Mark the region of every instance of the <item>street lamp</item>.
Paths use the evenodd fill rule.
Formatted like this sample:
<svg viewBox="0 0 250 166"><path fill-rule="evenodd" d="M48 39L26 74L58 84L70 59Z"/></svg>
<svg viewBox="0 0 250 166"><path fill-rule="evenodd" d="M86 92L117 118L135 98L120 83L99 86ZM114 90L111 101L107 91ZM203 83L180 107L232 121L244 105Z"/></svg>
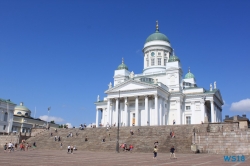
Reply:
<svg viewBox="0 0 250 166"><path fill-rule="evenodd" d="M118 114L117 112L118 116L118 122L117 135L117 139L116 150L118 154L119 152L119 129L120 123L119 119L120 115L120 91L119 89L119 93L118 104Z"/></svg>

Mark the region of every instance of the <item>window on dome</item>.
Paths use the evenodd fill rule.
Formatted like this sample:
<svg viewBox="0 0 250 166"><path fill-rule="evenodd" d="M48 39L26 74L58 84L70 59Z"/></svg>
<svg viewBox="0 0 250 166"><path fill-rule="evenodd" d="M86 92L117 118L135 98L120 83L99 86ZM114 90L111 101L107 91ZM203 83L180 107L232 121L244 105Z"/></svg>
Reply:
<svg viewBox="0 0 250 166"><path fill-rule="evenodd" d="M21 112L17 112L18 116L19 115L23 114Z"/></svg>
<svg viewBox="0 0 250 166"><path fill-rule="evenodd" d="M158 55L161 55L160 51L159 53L158 51Z"/></svg>
<svg viewBox="0 0 250 166"><path fill-rule="evenodd" d="M190 110L192 108L190 106L186 106L186 110Z"/></svg>
<svg viewBox="0 0 250 166"><path fill-rule="evenodd" d="M151 66L154 66L154 59L151 59Z"/></svg>
<svg viewBox="0 0 250 166"><path fill-rule="evenodd" d="M26 113L25 112L25 116L28 116L30 114Z"/></svg>
<svg viewBox="0 0 250 166"><path fill-rule="evenodd" d="M157 58L158 60L158 65L161 65L161 58Z"/></svg>
<svg viewBox="0 0 250 166"><path fill-rule="evenodd" d="M164 52L164 56L167 56L167 54L168 53Z"/></svg>

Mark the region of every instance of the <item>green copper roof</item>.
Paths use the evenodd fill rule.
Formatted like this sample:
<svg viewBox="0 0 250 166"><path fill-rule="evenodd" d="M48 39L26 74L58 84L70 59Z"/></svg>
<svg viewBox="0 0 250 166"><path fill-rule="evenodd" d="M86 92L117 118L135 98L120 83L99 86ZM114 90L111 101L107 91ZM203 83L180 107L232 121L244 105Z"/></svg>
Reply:
<svg viewBox="0 0 250 166"><path fill-rule="evenodd" d="M124 69L128 70L128 68L124 63L123 57L122 59L122 64L119 65L117 69L120 70Z"/></svg>
<svg viewBox="0 0 250 166"><path fill-rule="evenodd" d="M170 43L170 42L166 35L163 34L158 31L156 31L156 32L152 34L146 39L145 43L156 40L160 40L165 41Z"/></svg>
<svg viewBox="0 0 250 166"><path fill-rule="evenodd" d="M190 68L189 71L185 76L185 79L194 78L196 77L190 72Z"/></svg>
<svg viewBox="0 0 250 166"><path fill-rule="evenodd" d="M168 61L168 62L172 62L179 61L180 63L180 59L175 55L172 55L172 57L171 55Z"/></svg>
<svg viewBox="0 0 250 166"><path fill-rule="evenodd" d="M156 40L160 40L165 41L170 43L170 42L167 36L159 32L158 21L156 21L156 29L155 33L154 33L149 36L148 37L145 42L145 43Z"/></svg>

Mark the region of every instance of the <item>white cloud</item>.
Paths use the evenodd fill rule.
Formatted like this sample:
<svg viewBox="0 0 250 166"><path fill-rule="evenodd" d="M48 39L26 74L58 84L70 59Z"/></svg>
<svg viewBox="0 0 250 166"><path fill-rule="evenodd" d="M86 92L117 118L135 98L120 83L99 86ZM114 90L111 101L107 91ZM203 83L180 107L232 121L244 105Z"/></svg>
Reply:
<svg viewBox="0 0 250 166"><path fill-rule="evenodd" d="M65 124L69 127L67 128L72 128L73 127L71 123L67 123Z"/></svg>
<svg viewBox="0 0 250 166"><path fill-rule="evenodd" d="M38 117L42 120L51 122L49 121L55 121L55 123L59 123L65 121L63 119L59 117L55 117L46 115L45 115Z"/></svg>
<svg viewBox="0 0 250 166"><path fill-rule="evenodd" d="M250 113L250 99L247 98L247 99L240 100L239 102L233 102L231 105L230 110L233 111L243 111L241 112L245 111L249 111Z"/></svg>

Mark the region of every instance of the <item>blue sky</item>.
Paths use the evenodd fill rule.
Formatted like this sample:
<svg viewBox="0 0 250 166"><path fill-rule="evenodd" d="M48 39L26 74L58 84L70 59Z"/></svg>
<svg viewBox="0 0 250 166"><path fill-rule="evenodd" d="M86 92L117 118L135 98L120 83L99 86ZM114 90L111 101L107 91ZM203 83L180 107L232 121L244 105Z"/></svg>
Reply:
<svg viewBox="0 0 250 166"><path fill-rule="evenodd" d="M184 74L186 74L189 66L197 81L198 86L209 89L209 84L216 81L225 102L223 109L223 118L226 114L231 115L246 113L250 118L250 101L245 99L250 98L250 78L249 74L250 68L250 18L250 1L214 0L205 1L193 0L187 1L181 0L127 1L123 0L119 1L94 1L65 1L61 0L47 1L38 0L34 1L25 0L21 1L14 1L0 1L0 57L1 61L0 98L9 99L19 105L20 101L31 110L33 115L36 106L36 118L47 114L47 108L51 106L50 116L61 118L60 123L70 123L76 127L81 123L90 123L95 121L95 102L98 94L102 98L109 82L113 82L114 71L121 62L123 56L127 66L136 73L141 73L143 68L143 59L142 48L147 37L155 31L155 21L158 20L160 31L168 37L176 54L181 60ZM236 104L237 108L230 108L232 103L242 101Z"/></svg>

